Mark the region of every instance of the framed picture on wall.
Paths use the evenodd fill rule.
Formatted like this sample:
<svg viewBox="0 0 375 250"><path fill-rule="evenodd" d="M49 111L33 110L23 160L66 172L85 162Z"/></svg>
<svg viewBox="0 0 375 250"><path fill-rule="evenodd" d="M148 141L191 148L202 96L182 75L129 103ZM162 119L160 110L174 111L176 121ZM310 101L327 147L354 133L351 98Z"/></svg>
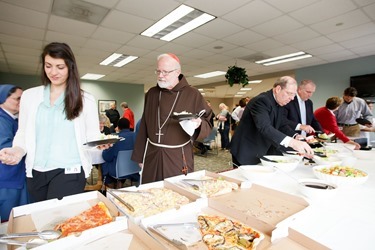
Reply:
<svg viewBox="0 0 375 250"><path fill-rule="evenodd" d="M116 100L99 100L98 103L99 114L105 114L105 111L108 109L110 109L111 104L114 103L116 107Z"/></svg>

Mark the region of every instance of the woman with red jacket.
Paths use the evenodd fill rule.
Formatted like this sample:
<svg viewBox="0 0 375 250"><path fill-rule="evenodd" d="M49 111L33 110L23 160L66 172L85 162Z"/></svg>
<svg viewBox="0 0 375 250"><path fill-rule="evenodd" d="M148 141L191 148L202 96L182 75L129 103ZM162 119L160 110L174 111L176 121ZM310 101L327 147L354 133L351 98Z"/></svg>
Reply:
<svg viewBox="0 0 375 250"><path fill-rule="evenodd" d="M315 117L323 128L323 132L327 134L333 133L337 136L336 137L343 141L345 143L355 145L355 149L359 149L360 148L359 144L349 139L338 127L336 118L333 112L338 109L342 102L341 98L334 96L336 97L331 97L327 99L325 107L322 107L318 109L313 113Z"/></svg>

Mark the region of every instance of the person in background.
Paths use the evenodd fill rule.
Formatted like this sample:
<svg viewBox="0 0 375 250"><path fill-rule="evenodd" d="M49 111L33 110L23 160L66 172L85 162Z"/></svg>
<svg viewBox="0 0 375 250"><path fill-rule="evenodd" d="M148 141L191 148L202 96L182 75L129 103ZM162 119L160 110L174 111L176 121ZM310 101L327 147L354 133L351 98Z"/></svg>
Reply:
<svg viewBox="0 0 375 250"><path fill-rule="evenodd" d="M115 130L117 126L118 120L120 119L120 115L117 109L116 108L116 104L117 103L113 102L110 104L110 108L105 111L105 114L109 119L112 125L110 128L111 132L111 133L115 133Z"/></svg>
<svg viewBox="0 0 375 250"><path fill-rule="evenodd" d="M133 150L134 146L135 138L135 133L132 131L130 131L130 125L129 121L125 118L121 118L118 122L117 130L119 137L125 138L125 140L119 141L113 144L113 146L107 149L103 150L102 156L105 161L102 165L102 170L103 182L107 187L114 188L122 188L123 181L119 181L118 180L116 184L116 179L111 176L116 176L116 164L118 152L124 150ZM128 178L134 181L139 182L140 177L139 174L132 174L134 175L123 177L124 179Z"/></svg>
<svg viewBox="0 0 375 250"><path fill-rule="evenodd" d="M215 125L214 123L215 113L212 111L212 114L209 120L212 127L216 126ZM206 100L206 102L209 108L212 110L211 103L210 100Z"/></svg>
<svg viewBox="0 0 375 250"><path fill-rule="evenodd" d="M327 99L326 104L325 106L317 109L314 113L315 116L321 125L323 129L323 132L327 134L334 133L336 137L343 141L344 143L351 144L355 146L355 149L359 149L360 145L357 143L349 139L339 128L334 113L339 107L342 103L342 100L338 97L331 97Z"/></svg>
<svg viewBox="0 0 375 250"><path fill-rule="evenodd" d="M99 122L97 111L97 103L93 96L81 89L80 84L80 77L74 55L70 47L64 43L52 42L44 47L41 57L43 71L41 78L43 85L25 90L21 99L19 117L19 127L14 139L12 148L3 148L0 152L0 159L3 163L13 165L18 164L25 155L27 183L29 193L35 202L56 198L61 199L66 196L84 192L87 177L89 177L92 167L91 160L82 147L83 143L100 139Z"/></svg>
<svg viewBox="0 0 375 250"><path fill-rule="evenodd" d="M198 140L194 141L194 146L200 151L200 155L206 155L207 151L210 150L211 150L210 143L209 143L212 138L216 138L217 133L217 129L214 125L214 121L215 115L213 111L212 110L212 115L210 119L210 123L212 127L212 129L210 133L207 137L202 140ZM210 100L206 100L207 105L211 108L211 105Z"/></svg>
<svg viewBox="0 0 375 250"><path fill-rule="evenodd" d="M102 114L100 114L99 117L99 125L100 133L106 135L107 135L111 134L110 127L110 123L109 119L106 115Z"/></svg>
<svg viewBox="0 0 375 250"><path fill-rule="evenodd" d="M297 94L294 99L285 106L285 115L289 125L292 129L298 131L301 135L305 137L309 134L313 134L316 131L322 131L322 128L319 123L314 117L313 104L310 99L314 93L316 88L315 83L311 80L302 80L299 85L297 89Z"/></svg>
<svg viewBox="0 0 375 250"><path fill-rule="evenodd" d="M374 126L370 127L364 125L360 125L360 131L361 129L360 136L360 137L367 138L367 146L370 146L371 144L371 140L373 133L370 132L375 132L375 127L374 125L375 121L375 117L373 117L370 121L373 125ZM371 112L373 112L373 109L375 101L369 100L365 100L367 105Z"/></svg>
<svg viewBox="0 0 375 250"><path fill-rule="evenodd" d="M134 131L135 126L134 115L133 111L129 108L127 102L122 102L121 105L120 105L123 111L123 116L121 117L128 119L130 124L130 131Z"/></svg>
<svg viewBox="0 0 375 250"><path fill-rule="evenodd" d="M356 97L357 95L357 90L353 87L349 87L344 90L343 97L344 101L334 113L336 116L338 126L342 128L342 132L347 136L352 137L358 137L360 134L360 127L356 120L358 118L363 118L368 120L372 120L372 114L368 106L365 101L361 98ZM370 128L373 126L368 124L367 127Z"/></svg>
<svg viewBox="0 0 375 250"><path fill-rule="evenodd" d="M280 154L279 148L282 146L285 148L290 147L302 154L312 158L313 152L309 145L305 142L291 138L295 133L291 128L284 133L280 131L285 127L288 128L285 119L284 121L283 107L295 97L297 86L296 80L289 76L285 76L278 79L271 90L260 94L252 99L246 106L240 122L232 139L231 146L232 161L234 166L258 164L260 156L275 154Z"/></svg>
<svg viewBox="0 0 375 250"><path fill-rule="evenodd" d="M235 130L239 123L243 113L245 107L247 103L246 102L246 98L241 98L239 102L239 106L235 108L231 115L232 119L234 122L232 125L232 132L233 134Z"/></svg>
<svg viewBox="0 0 375 250"><path fill-rule="evenodd" d="M169 177L189 173L194 171L193 141L199 138L203 138L207 137L211 130L211 125L209 122L212 112L199 91L189 85L185 77L181 72L181 66L179 58L173 54L169 53L159 55L157 59L157 68L155 72L157 76L157 86L150 88L145 97L144 109L139 130L137 134L135 147L132 156L132 160L139 163L142 169L142 184L162 180ZM186 132L177 119L171 119L173 112L180 113L184 111L193 114L198 114L203 110L206 112L200 117L186 120L192 131Z"/></svg>
<svg viewBox="0 0 375 250"><path fill-rule="evenodd" d="M224 150L229 150L229 135L231 119L231 115L226 104L222 103L220 103L219 106L220 112L217 116L218 124L218 130L220 134L221 138L221 149Z"/></svg>
<svg viewBox="0 0 375 250"><path fill-rule="evenodd" d="M29 202L26 181L25 164L24 158L15 166L5 164L0 161L0 210L1 222L7 221L9 218L9 214L13 207L24 205ZM12 142L18 128L18 116L20 99L23 92L21 88L10 84L0 85L0 149L12 146Z"/></svg>

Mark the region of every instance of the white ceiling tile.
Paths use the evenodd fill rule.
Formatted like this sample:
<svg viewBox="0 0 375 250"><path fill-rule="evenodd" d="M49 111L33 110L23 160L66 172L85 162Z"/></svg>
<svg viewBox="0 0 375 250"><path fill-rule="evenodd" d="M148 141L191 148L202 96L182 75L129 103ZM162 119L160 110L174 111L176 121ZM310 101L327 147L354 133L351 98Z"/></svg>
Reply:
<svg viewBox="0 0 375 250"><path fill-rule="evenodd" d="M354 2L360 6L365 6L371 4L375 3L374 2L374 0L353 0Z"/></svg>
<svg viewBox="0 0 375 250"><path fill-rule="evenodd" d="M35 40L24 38L18 37L20 38L15 39L14 36L4 34L0 34L0 38L1 44L9 44L22 47L25 48L39 49L40 50L42 48L43 44L41 40Z"/></svg>
<svg viewBox="0 0 375 250"><path fill-rule="evenodd" d="M35 49L22 47L23 46L19 46L12 44L2 44L2 46L3 50L10 54L14 55L15 54L21 54L26 56L39 57L41 53L40 52L40 48Z"/></svg>
<svg viewBox="0 0 375 250"><path fill-rule="evenodd" d="M54 31L47 31L46 34L45 40L49 42L64 42L72 46L83 46L87 40L87 38L85 37L70 35Z"/></svg>
<svg viewBox="0 0 375 250"><path fill-rule="evenodd" d="M153 22L157 21L175 9L181 4L173 0L160 0L156 1L142 0L137 0L137 4L135 4L134 0L120 0L116 6L117 10L136 16L149 19L153 21Z"/></svg>
<svg viewBox="0 0 375 250"><path fill-rule="evenodd" d="M12 5L6 3L0 2L0 20L3 20L9 22L20 24L37 28L45 28L47 25L48 15L45 13L39 12L32 10Z"/></svg>
<svg viewBox="0 0 375 250"><path fill-rule="evenodd" d="M294 43L291 45L296 48L300 48L300 50L307 52L310 50L308 49L316 48L332 44L334 43L333 41L324 36L320 36L320 37L310 39L305 41Z"/></svg>
<svg viewBox="0 0 375 250"><path fill-rule="evenodd" d="M372 4L363 8L364 12L371 18L373 19L371 20L375 20L375 3Z"/></svg>
<svg viewBox="0 0 375 250"><path fill-rule="evenodd" d="M243 30L239 32L230 36L223 38L222 40L233 44L239 46L243 46L247 44L259 41L264 39L265 37L262 35L253 31L249 30Z"/></svg>
<svg viewBox="0 0 375 250"><path fill-rule="evenodd" d="M215 54L212 52L206 51L198 49L195 49L191 50L185 53L183 56L187 58L200 59L202 59L206 57Z"/></svg>
<svg viewBox="0 0 375 250"><path fill-rule="evenodd" d="M236 48L231 50L222 52L223 55L225 55L229 56L233 58L237 58L242 57L245 55L250 55L255 53L255 51L248 48L242 47L236 47Z"/></svg>
<svg viewBox="0 0 375 250"><path fill-rule="evenodd" d="M217 0L188 0L183 3L189 6L193 6L198 9L206 12L212 15L219 16L221 16L234 10L241 8L249 2L249 0L224 1L220 1L220 3L219 4Z"/></svg>
<svg viewBox="0 0 375 250"><path fill-rule="evenodd" d="M318 48L310 49L309 52L310 53L314 56L320 56L320 55L329 53L341 51L346 50L343 47L337 44L330 44L332 45L323 46Z"/></svg>
<svg viewBox="0 0 375 250"><path fill-rule="evenodd" d="M15 5L18 6L34 10L41 12L47 13L51 10L52 6L53 0L31 0L33 1L27 0L2 0L3 2L7 2Z"/></svg>
<svg viewBox="0 0 375 250"><path fill-rule="evenodd" d="M322 22L311 25L310 27L324 35L329 34L350 28L359 25L366 23L367 23L371 20L360 10L356 10L347 13L343 15L338 16L334 18L326 20Z"/></svg>
<svg viewBox="0 0 375 250"><path fill-rule="evenodd" d="M231 23L227 21L220 19L215 19L201 26L194 30L194 32L213 38L218 39L220 39L224 37L231 36L236 33L243 30L243 28L237 25Z"/></svg>
<svg viewBox="0 0 375 250"><path fill-rule="evenodd" d="M43 40L44 35L45 31L41 29L26 26L7 22L3 21L0 21L0 27L1 33L8 35L10 35L23 38L37 40Z"/></svg>
<svg viewBox="0 0 375 250"><path fill-rule="evenodd" d="M121 45L120 43L112 43L98 40L90 39L84 45L84 47L90 48L92 49L101 50L109 52L111 52L108 56L118 49L119 47L120 49Z"/></svg>
<svg viewBox="0 0 375 250"><path fill-rule="evenodd" d="M123 46L117 50L117 52L125 54L131 54L135 56L140 56L140 57L145 55L149 53L150 50L149 49L133 47L128 45L125 45Z"/></svg>
<svg viewBox="0 0 375 250"><path fill-rule="evenodd" d="M290 13L290 16L305 24L311 24L323 21L350 11L354 10L356 7L351 0L330 0L328 1L319 1L313 4L296 11Z"/></svg>
<svg viewBox="0 0 375 250"><path fill-rule="evenodd" d="M279 47L284 46L284 44L271 38L267 38L269 39L265 39L245 46L245 47L258 52L263 52Z"/></svg>
<svg viewBox="0 0 375 250"><path fill-rule="evenodd" d="M351 28L337 32L330 34L326 36L334 41L339 42L364 36L375 33L375 23L373 22L369 22L371 23L364 24Z"/></svg>
<svg viewBox="0 0 375 250"><path fill-rule="evenodd" d="M355 54L350 51L346 50L340 50L342 51L337 51L334 53L328 53L320 55L318 56L323 59L331 62L347 60L349 59L356 58Z"/></svg>
<svg viewBox="0 0 375 250"><path fill-rule="evenodd" d="M272 57L280 56L283 55L298 52L296 49L290 46L282 46L284 47L280 47L268 50L267 53L268 54Z"/></svg>
<svg viewBox="0 0 375 250"><path fill-rule="evenodd" d="M135 47L143 48L154 49L158 48L161 46L166 44L166 42L161 40L147 37L143 36L137 36L131 40L127 43L127 45Z"/></svg>
<svg viewBox="0 0 375 250"><path fill-rule="evenodd" d="M201 49L215 53L227 51L235 48L236 46L232 44L224 42L225 41L218 40L216 41L200 47L200 49ZM214 48L217 47L219 46L223 47L220 49Z"/></svg>
<svg viewBox="0 0 375 250"><path fill-rule="evenodd" d="M284 12L290 12L301 8L312 4L313 3L314 3L320 0L297 0L299 1L293 0L281 0L283 1L277 0L265 0L266 2L280 10Z"/></svg>
<svg viewBox="0 0 375 250"><path fill-rule="evenodd" d="M223 18L242 27L249 28L275 18L283 14L278 10L271 6L259 0L255 0L244 6L238 9L223 16Z"/></svg>
<svg viewBox="0 0 375 250"><path fill-rule="evenodd" d="M92 38L94 38L98 40L102 40L104 41L121 43L122 44L127 43L127 42L135 37L135 34L124 32L116 30L103 27L98 27L92 35Z"/></svg>
<svg viewBox="0 0 375 250"><path fill-rule="evenodd" d="M104 0L106 1L100 0L83 0L81 1L90 3L107 8L112 8L117 4L118 0Z"/></svg>
<svg viewBox="0 0 375 250"><path fill-rule="evenodd" d="M71 19L53 15L51 15L48 25L48 29L54 31L72 35L75 35L83 37L88 37L92 35L96 28L96 25Z"/></svg>
<svg viewBox="0 0 375 250"><path fill-rule="evenodd" d="M280 34L292 31L293 30L297 29L303 26L302 24L293 19L288 16L282 16L266 22L253 27L251 29L267 37L271 37Z"/></svg>
<svg viewBox="0 0 375 250"><path fill-rule="evenodd" d="M375 48L372 43L371 45L362 46L350 49L352 50L350 51L352 51L357 54L361 56L367 56L374 55L375 53Z"/></svg>
<svg viewBox="0 0 375 250"><path fill-rule="evenodd" d="M292 31L275 36L275 39L284 43L285 44L291 44L303 41L309 40L315 38L319 36L319 34L313 30L307 27L303 27Z"/></svg>
<svg viewBox="0 0 375 250"><path fill-rule="evenodd" d="M374 45L375 37L375 33L367 36L365 36L358 38L354 38L354 39L341 42L340 44L346 48L352 49L351 48L361 47L369 45L371 45L375 47Z"/></svg>
<svg viewBox="0 0 375 250"><path fill-rule="evenodd" d="M116 10L112 10L104 19L101 24L101 26L126 32L130 33L139 34L141 33L153 24L153 21L152 21L148 19L142 18L122 12Z"/></svg>
<svg viewBox="0 0 375 250"><path fill-rule="evenodd" d="M187 33L175 39L173 42L194 48L198 48L205 45L215 41L213 38L210 38L206 36L198 34L194 32L189 32L191 33Z"/></svg>

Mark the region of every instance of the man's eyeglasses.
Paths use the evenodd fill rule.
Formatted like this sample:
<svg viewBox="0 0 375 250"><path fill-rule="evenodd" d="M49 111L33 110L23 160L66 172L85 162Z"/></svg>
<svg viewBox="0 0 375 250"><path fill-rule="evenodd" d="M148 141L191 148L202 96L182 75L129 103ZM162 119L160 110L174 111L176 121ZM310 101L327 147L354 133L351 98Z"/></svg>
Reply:
<svg viewBox="0 0 375 250"><path fill-rule="evenodd" d="M167 76L168 75L174 71L178 69L173 69L175 70L167 71L155 70L155 74L158 75L162 74L163 76Z"/></svg>

